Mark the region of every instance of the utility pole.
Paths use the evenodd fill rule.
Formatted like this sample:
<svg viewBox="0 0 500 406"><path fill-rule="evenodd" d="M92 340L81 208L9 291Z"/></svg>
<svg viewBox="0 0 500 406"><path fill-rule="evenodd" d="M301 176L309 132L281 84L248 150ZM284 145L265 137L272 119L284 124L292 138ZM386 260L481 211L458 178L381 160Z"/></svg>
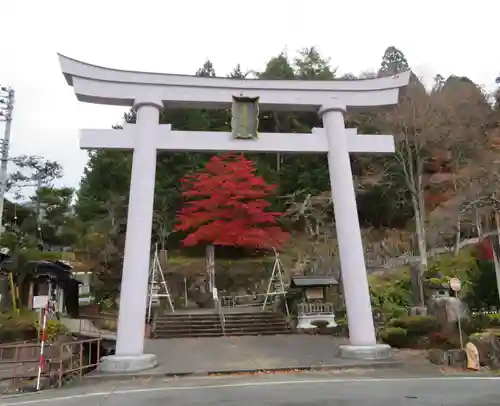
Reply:
<svg viewBox="0 0 500 406"><path fill-rule="evenodd" d="M13 111L15 96L15 90L9 87L1 86L0 89L0 120L5 122L5 128L4 137L0 144L0 154L1 158L0 167L0 235L2 234L4 229L3 222L4 202L7 185L7 177L8 179L7 167L9 158L10 138Z"/></svg>

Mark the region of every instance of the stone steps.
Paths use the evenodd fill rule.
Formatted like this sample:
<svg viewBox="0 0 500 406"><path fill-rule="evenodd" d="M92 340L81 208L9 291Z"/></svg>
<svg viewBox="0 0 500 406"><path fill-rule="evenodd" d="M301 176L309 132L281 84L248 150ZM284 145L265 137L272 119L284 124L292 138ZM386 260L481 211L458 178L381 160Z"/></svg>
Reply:
<svg viewBox="0 0 500 406"><path fill-rule="evenodd" d="M187 322L179 321L170 322L156 321L156 327L163 326L170 328L174 328L187 325L196 327L203 328L215 325L220 325L220 320L208 321L200 321L191 321ZM276 320L229 320L225 319L225 326L231 326L254 325L286 325L286 321Z"/></svg>
<svg viewBox="0 0 500 406"><path fill-rule="evenodd" d="M157 317L155 325L154 338L208 337L216 337L224 335L219 317L216 313L196 314L175 313ZM276 312L249 312L233 313L224 314L225 320L225 336L232 336L255 335L270 335L285 334L290 332L284 315Z"/></svg>

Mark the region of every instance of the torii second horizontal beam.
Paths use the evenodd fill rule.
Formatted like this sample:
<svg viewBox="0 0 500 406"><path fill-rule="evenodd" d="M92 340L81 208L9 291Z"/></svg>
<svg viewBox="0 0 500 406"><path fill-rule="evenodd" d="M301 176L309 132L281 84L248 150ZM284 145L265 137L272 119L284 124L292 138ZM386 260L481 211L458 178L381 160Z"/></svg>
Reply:
<svg viewBox="0 0 500 406"><path fill-rule="evenodd" d="M258 139L245 140L233 138L232 132L182 131L171 130L171 125L159 125L159 130L157 136L157 149L164 151L186 151L209 152L232 151L268 153L326 153L328 149L328 140L323 128L314 128L312 133L260 133ZM121 150L130 150L134 148L136 132L135 124L128 124L122 130L106 129L88 129L80 131L80 148L90 150L110 149ZM358 135L356 129L346 129L349 153L393 153L395 149L393 135ZM149 134L146 136L155 136L155 134Z"/></svg>

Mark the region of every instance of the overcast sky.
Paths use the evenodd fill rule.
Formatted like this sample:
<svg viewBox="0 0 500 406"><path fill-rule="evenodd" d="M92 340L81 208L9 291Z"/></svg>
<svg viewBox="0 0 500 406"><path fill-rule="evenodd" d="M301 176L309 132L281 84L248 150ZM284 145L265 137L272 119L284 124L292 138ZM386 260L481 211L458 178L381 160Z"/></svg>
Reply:
<svg viewBox="0 0 500 406"><path fill-rule="evenodd" d="M430 81L436 73L463 75L490 89L500 70L500 53L496 45L500 2L480 0L463 4L448 0L393 1L351 0L345 2L330 0L254 0L250 1L218 0L84 0L0 0L0 84L14 86L17 95L12 132L11 155L36 154L63 163L65 174L63 183L77 187L87 158L86 153L78 149L78 128L107 128L121 120L124 109L79 103L60 72L56 52L94 64L121 69L193 74L207 58L211 59L219 76L226 74L239 62L246 69L262 69L268 59L285 49L292 55L295 50L314 45L342 72L359 72L378 68L386 46L394 45L402 50L416 73Z"/></svg>

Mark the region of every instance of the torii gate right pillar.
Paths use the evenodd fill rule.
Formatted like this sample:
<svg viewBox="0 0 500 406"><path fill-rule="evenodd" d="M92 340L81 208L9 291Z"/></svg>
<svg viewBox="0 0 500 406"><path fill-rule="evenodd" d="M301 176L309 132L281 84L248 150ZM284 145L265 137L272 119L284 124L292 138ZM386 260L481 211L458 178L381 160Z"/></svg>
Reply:
<svg viewBox="0 0 500 406"><path fill-rule="evenodd" d="M345 132L344 113L347 107L340 103L334 102L323 106L319 110L328 141L328 162L333 206L335 217L335 224L339 247L343 286L347 312L350 345L340 346L340 355L345 358L373 359L386 358L390 357L391 351L390 346L376 343L376 339L363 248L348 146Z"/></svg>

